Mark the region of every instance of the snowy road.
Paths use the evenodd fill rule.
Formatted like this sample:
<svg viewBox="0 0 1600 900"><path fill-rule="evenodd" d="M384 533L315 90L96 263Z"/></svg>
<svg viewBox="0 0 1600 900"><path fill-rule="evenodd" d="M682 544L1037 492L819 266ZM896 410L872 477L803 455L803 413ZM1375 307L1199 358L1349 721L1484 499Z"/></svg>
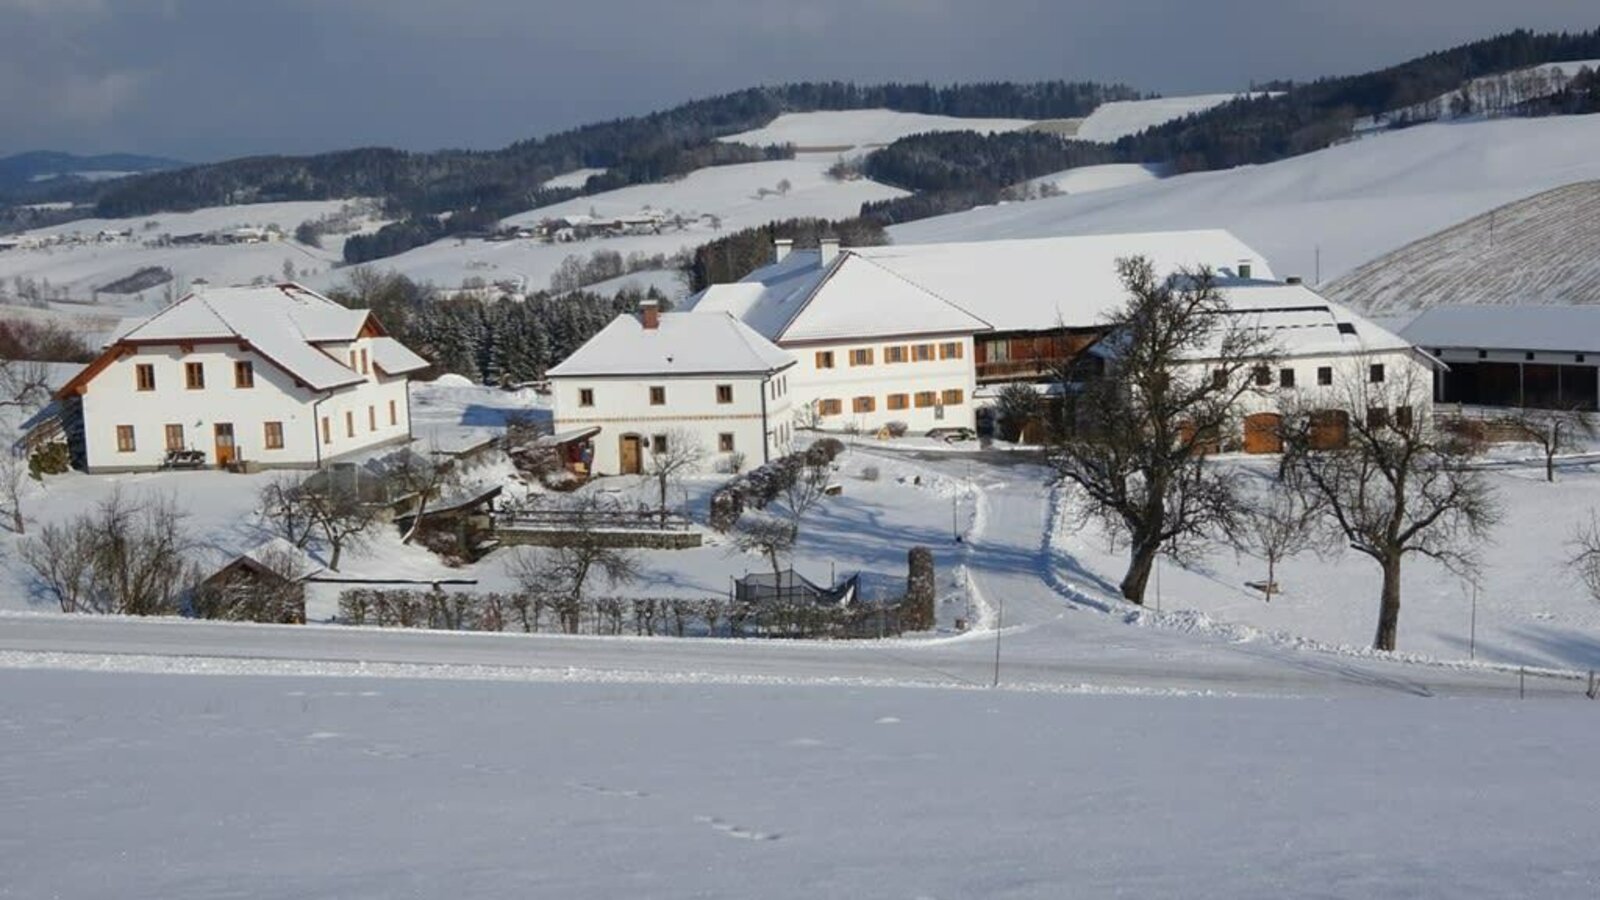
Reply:
<svg viewBox="0 0 1600 900"><path fill-rule="evenodd" d="M131 655L162 658L196 657L238 661L232 670L249 672L249 661L292 661L483 667L569 673L573 677L692 680L988 686L994 678L995 635L986 629L956 638L837 643L606 638L356 629L334 626L282 627L189 621L0 614L0 664L11 667L90 665L93 658ZM1500 670L1414 665L1378 659L1307 652L1263 642L1244 643L1123 624L1119 617L1074 604L1061 593L1072 588L1054 580L1046 535L1049 504L1036 470L1021 464L1010 468L986 467L969 542L936 549L941 565L966 564L973 574L975 595L996 609L1004 602L1000 678L1007 687L1046 690L1198 691L1260 695L1344 696L1391 693L1420 696L1517 696L1517 674ZM1540 678L1527 680L1527 693L1582 697L1576 681ZM929 465L953 475L966 472L965 460L934 458Z"/></svg>

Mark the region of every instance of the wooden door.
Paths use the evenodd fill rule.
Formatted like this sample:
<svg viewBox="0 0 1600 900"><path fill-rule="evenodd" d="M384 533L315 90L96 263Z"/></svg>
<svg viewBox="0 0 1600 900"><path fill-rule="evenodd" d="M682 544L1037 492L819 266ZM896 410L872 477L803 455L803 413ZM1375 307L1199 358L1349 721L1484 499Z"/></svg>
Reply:
<svg viewBox="0 0 1600 900"><path fill-rule="evenodd" d="M215 447L215 458L218 466L227 466L235 460L236 452L233 427L232 423L216 423L214 427Z"/></svg>
<svg viewBox="0 0 1600 900"><path fill-rule="evenodd" d="M622 474L638 474L642 471L641 466L641 438L637 435L630 434L621 436L620 441L620 468Z"/></svg>
<svg viewBox="0 0 1600 900"><path fill-rule="evenodd" d="M1258 413L1246 417L1244 423L1244 449L1246 453L1256 454L1282 453L1281 418L1277 413Z"/></svg>

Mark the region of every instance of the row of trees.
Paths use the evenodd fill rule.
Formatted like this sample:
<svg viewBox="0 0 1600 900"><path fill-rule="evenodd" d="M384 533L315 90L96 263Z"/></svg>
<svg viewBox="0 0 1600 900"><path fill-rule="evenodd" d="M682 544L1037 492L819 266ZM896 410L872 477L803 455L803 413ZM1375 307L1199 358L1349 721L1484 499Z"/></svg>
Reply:
<svg viewBox="0 0 1600 900"><path fill-rule="evenodd" d="M485 384L516 383L542 378L545 370L568 356L619 314L635 310L642 295L666 302L653 288L644 295L626 290L608 298L582 292L555 294L540 292L518 299L469 295L443 299L435 288L394 273L360 268L353 270L345 284L330 291L330 297L351 307L372 309L391 334L433 363L440 372L454 373Z"/></svg>
<svg viewBox="0 0 1600 900"><path fill-rule="evenodd" d="M755 269L771 261L774 239L791 239L797 249L815 249L823 237L836 239L846 246L870 246L888 243L887 233L879 222L862 218L833 221L816 218L795 218L744 229L719 237L696 248L684 268L691 292L697 292L711 285L738 281Z"/></svg>

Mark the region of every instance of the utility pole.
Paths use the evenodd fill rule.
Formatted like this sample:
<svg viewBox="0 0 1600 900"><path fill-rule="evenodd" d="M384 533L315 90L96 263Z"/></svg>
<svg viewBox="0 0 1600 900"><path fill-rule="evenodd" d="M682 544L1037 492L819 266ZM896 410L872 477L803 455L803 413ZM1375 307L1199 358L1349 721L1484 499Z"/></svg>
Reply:
<svg viewBox="0 0 1600 900"><path fill-rule="evenodd" d="M1469 659L1475 659L1475 636L1476 610L1478 595L1478 586L1475 580L1472 586L1471 610L1469 622Z"/></svg>
<svg viewBox="0 0 1600 900"><path fill-rule="evenodd" d="M995 651L992 688L998 688L1000 680L1001 639L1003 630L1004 594L1002 593L998 596L995 629Z"/></svg>

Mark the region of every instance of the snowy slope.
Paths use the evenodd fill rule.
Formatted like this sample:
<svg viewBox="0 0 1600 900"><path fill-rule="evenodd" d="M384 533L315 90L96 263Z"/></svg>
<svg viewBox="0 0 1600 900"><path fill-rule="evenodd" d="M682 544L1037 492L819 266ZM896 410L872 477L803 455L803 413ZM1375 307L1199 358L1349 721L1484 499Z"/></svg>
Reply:
<svg viewBox="0 0 1600 900"><path fill-rule="evenodd" d="M306 201L217 207L182 213L162 213L126 219L95 219L81 220L23 233L21 240L64 239L62 243L36 247L23 246L0 253L0 293L9 293L14 277L48 282L79 302L89 300L96 289L147 267L164 267L185 285L202 278L214 284L242 284L257 278L282 279L286 260L300 277L327 272L340 262L344 235L326 235L319 249L293 242L291 236L298 224L338 212L346 207L346 201ZM274 225L284 236L283 240L252 244L174 246L147 246L161 237L225 231L248 226L263 228ZM164 284L137 295L101 295L102 304L134 314L143 312L160 302L166 291ZM93 237L101 232L130 232L128 237L108 242L94 242ZM371 230L380 223L368 221L364 229Z"/></svg>
<svg viewBox="0 0 1600 900"><path fill-rule="evenodd" d="M1191 95L1132 101L1115 101L1100 105L1079 124L1072 136L1081 140L1110 143L1172 120L1207 110L1227 102L1240 95L1230 94Z"/></svg>
<svg viewBox="0 0 1600 900"><path fill-rule="evenodd" d="M725 137L723 141L755 145L792 144L801 150L840 151L860 147L883 146L909 135L928 132L953 131L997 132L1019 130L1034 124L1031 120L964 118L876 109L825 111L782 114L764 127Z"/></svg>
<svg viewBox="0 0 1600 900"><path fill-rule="evenodd" d="M1376 314L1387 315L1415 312L1439 305L1470 304L1600 304L1600 258L1595 251L1600 235L1600 181L1588 181L1559 188L1498 208L1413 243L1362 266L1325 286L1327 296Z"/></svg>
<svg viewBox="0 0 1600 900"><path fill-rule="evenodd" d="M1227 228L1266 255L1276 272L1314 278L1320 249L1320 274L1324 282L1424 236L1501 205L1555 187L1600 176L1600 156L1592 151L1600 139L1600 115L1431 125L1392 132L1264 166L1178 176L1146 184L970 211L896 226L890 232L897 243L915 243L1182 228Z"/></svg>
<svg viewBox="0 0 1600 900"><path fill-rule="evenodd" d="M835 158L826 154L801 154L796 159L704 168L675 181L631 186L536 209L506 218L506 224L533 224L545 219L570 216L626 216L649 210L662 211L670 221L661 233L551 244L528 240L495 242L449 238L372 264L446 287L454 287L467 278L524 283L530 290L543 290L562 261L573 254L585 259L598 250L649 254L673 254L693 248L727 232L791 217L843 218L858 214L861 203L903 196L905 192L863 179L840 181L826 175ZM788 181L788 190L781 192L780 183ZM322 280L337 281L335 273Z"/></svg>
<svg viewBox="0 0 1600 900"><path fill-rule="evenodd" d="M351 677L276 677L0 671L0 783L6 784L8 816L0 817L0 881L17 897L396 897L725 898L1140 897L1144 898L1389 897L1586 897L1600 888L1593 865L1593 716L1575 702L1429 702L1404 697L1355 701L1081 697L909 689L615 684L507 684Z"/></svg>
<svg viewBox="0 0 1600 900"><path fill-rule="evenodd" d="M582 168L551 178L543 183L541 187L550 188L582 188L590 177L597 175L604 174L607 170L603 168Z"/></svg>
<svg viewBox="0 0 1600 900"><path fill-rule="evenodd" d="M1079 167L1032 179L1025 184L1037 190L1053 190L1065 194L1081 194L1155 181L1162 177L1162 166L1118 163Z"/></svg>

